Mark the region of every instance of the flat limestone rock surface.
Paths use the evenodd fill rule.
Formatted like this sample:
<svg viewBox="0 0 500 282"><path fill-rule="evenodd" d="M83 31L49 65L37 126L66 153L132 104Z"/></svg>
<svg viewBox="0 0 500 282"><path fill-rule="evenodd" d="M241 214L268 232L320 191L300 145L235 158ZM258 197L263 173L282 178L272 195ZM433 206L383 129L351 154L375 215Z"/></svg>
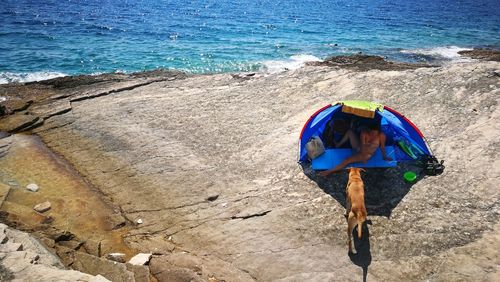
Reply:
<svg viewBox="0 0 500 282"><path fill-rule="evenodd" d="M11 115L4 117L0 119L0 131L13 132L28 126L36 122L39 118L39 117L27 114L14 114L16 115Z"/></svg>
<svg viewBox="0 0 500 282"><path fill-rule="evenodd" d="M35 132L55 151L71 162L81 174L119 207L128 221L144 220L126 236L126 241L142 252L157 252L158 239L179 246L190 255L189 259L152 259L151 268L159 275L189 276L194 279L222 277L227 281L359 281L365 276L370 281L491 281L492 277L498 277L500 264L498 179L500 175L499 143L500 125L498 61L457 63L438 67L401 70L359 70L325 66L307 66L297 70L274 74L257 74L243 78L231 74L195 75L122 87L108 82L104 92L87 88L83 94L68 88L68 95L59 97L71 100L71 110L48 118ZM446 169L441 176L420 178L413 184L404 183L402 175L406 169L370 170L364 175L369 224L363 228L363 240L354 240L359 254L348 256L345 211L345 173L322 178L308 167L297 165L297 144L302 126L317 109L336 101L353 99L377 101L399 111L416 124L426 137L434 154L445 161ZM162 270L164 264L174 264L176 269Z"/></svg>

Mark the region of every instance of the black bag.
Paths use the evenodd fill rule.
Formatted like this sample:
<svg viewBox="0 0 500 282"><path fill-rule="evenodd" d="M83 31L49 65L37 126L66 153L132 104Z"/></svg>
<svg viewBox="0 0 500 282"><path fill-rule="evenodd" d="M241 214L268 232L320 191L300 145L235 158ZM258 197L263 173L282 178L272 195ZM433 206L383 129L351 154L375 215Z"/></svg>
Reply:
<svg viewBox="0 0 500 282"><path fill-rule="evenodd" d="M443 173L445 166L443 165L444 161L442 159L440 163L435 156L425 156L424 158L419 161L419 163L423 169L423 170L426 175L433 176L439 175Z"/></svg>

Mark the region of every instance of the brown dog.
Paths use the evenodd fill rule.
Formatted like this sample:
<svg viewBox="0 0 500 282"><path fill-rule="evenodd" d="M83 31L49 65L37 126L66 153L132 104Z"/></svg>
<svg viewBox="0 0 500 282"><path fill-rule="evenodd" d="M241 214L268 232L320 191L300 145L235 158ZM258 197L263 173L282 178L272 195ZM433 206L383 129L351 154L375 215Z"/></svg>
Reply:
<svg viewBox="0 0 500 282"><path fill-rule="evenodd" d="M358 230L358 238L361 239L362 235L362 226L367 216L364 199L364 184L361 178L361 171L365 171L360 168L349 168L349 178L346 190L347 198L347 212L346 210L348 225L347 231L348 233L348 245L350 253L356 253L352 240L351 236L354 228L357 222Z"/></svg>

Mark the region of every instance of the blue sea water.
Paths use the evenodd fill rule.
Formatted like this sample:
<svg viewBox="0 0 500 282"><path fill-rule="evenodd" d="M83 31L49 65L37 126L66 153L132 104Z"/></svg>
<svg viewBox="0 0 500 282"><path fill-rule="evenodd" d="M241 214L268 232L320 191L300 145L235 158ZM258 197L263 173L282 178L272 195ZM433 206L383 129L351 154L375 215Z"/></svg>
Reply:
<svg viewBox="0 0 500 282"><path fill-rule="evenodd" d="M295 0L211 0L207 1L117 0L3 0L0 5L0 82L35 80L54 76L111 72L132 72L159 68L174 69L197 73L245 71L273 71L300 66L304 61L323 59L332 55L362 53L386 56L393 60L425 62L435 60L449 60L458 58L457 51L475 47L500 47L500 4L498 0L317 0L313 1Z"/></svg>

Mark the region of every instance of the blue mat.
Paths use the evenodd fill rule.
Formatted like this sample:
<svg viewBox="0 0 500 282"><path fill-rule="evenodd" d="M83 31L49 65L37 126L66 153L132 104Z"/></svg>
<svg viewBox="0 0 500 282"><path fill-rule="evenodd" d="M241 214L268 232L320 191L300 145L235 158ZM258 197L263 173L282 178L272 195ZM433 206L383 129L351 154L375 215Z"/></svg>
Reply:
<svg viewBox="0 0 500 282"><path fill-rule="evenodd" d="M326 149L324 153L318 157L312 160L312 168L315 170L325 170L330 169L340 164L343 160L352 155L352 149L337 149ZM360 167L364 168L383 167L393 167L397 166L397 161L395 161L395 148L391 146L386 146L386 151L387 155L393 159L393 161L384 161L379 147L373 157L365 163L354 163L347 166L348 167Z"/></svg>

